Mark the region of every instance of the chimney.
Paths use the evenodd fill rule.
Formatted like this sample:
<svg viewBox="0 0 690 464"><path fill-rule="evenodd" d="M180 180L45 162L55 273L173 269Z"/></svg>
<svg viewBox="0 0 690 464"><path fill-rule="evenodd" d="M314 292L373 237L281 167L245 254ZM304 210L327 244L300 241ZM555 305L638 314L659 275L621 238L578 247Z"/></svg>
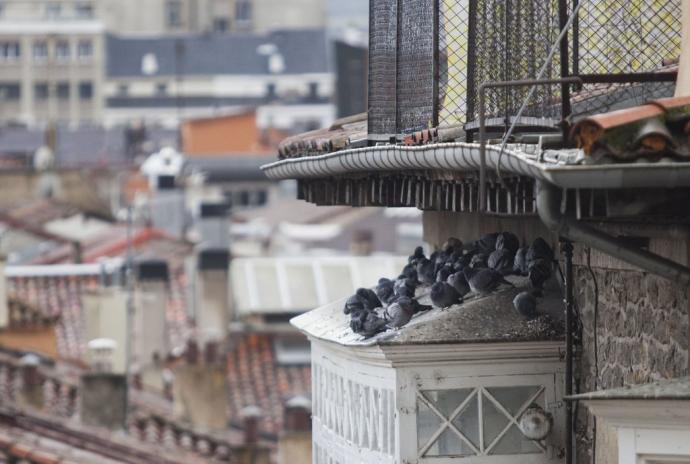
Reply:
<svg viewBox="0 0 690 464"><path fill-rule="evenodd" d="M197 254L197 280L195 288L196 294L196 322L202 348L206 350L207 343L222 344L226 339L231 318L231 307L229 291L229 267L230 255L228 249L216 248L200 249Z"/></svg>
<svg viewBox="0 0 690 464"><path fill-rule="evenodd" d="M85 340L106 339L112 340L114 344L111 369L113 373L125 374L127 367L127 347L129 342L128 327L128 312L127 308L128 296L125 289L117 284L113 286L102 286L92 291L85 291L83 296L85 331Z"/></svg>
<svg viewBox="0 0 690 464"><path fill-rule="evenodd" d="M306 463L310 463L312 455L311 410L311 402L308 398L302 397L295 397L286 402L284 409L284 427L280 434L278 445L278 464L290 464L295 462Z"/></svg>
<svg viewBox="0 0 690 464"><path fill-rule="evenodd" d="M143 260L136 264L135 308L134 315L132 341L134 359L130 361L136 363L141 369L143 375L149 367L155 366L155 359L162 359L168 353L167 330L167 322L166 317L168 300L169 278L168 262L160 260Z"/></svg>
<svg viewBox="0 0 690 464"><path fill-rule="evenodd" d="M261 410L256 406L247 406L240 413L243 421L244 435L244 444L233 448L233 456L238 464L269 464L271 455L269 448L263 445L259 444L259 424L262 414ZM310 462L310 459L305 462Z"/></svg>
<svg viewBox="0 0 690 464"><path fill-rule="evenodd" d="M17 400L20 407L28 409L41 410L44 404L43 389L43 383L44 379L42 374L39 370L41 362L40 358L36 354L28 353L21 358L19 362L22 388L18 389Z"/></svg>
<svg viewBox="0 0 690 464"><path fill-rule="evenodd" d="M111 430L123 430L126 424L127 404L127 381L125 375L112 373L113 357L116 345L112 340L104 339L98 339L88 342L88 357L90 362L91 372L82 375L80 381L81 421L83 425L88 426L102 427Z"/></svg>
<svg viewBox="0 0 690 464"><path fill-rule="evenodd" d="M205 202L200 204L197 225L197 229L200 236L201 244L206 248L214 248L227 249L229 246L229 216L230 204L226 202Z"/></svg>
<svg viewBox="0 0 690 464"><path fill-rule="evenodd" d="M7 284L7 280L5 274L6 262L6 258L4 255L0 255L0 329L6 328L9 324L9 309L8 305Z"/></svg>
<svg viewBox="0 0 690 464"><path fill-rule="evenodd" d="M171 175L161 175L157 177L156 188L151 201L151 216L153 227L164 231L175 237L184 238L186 223L186 215L184 190L177 187L175 177Z"/></svg>

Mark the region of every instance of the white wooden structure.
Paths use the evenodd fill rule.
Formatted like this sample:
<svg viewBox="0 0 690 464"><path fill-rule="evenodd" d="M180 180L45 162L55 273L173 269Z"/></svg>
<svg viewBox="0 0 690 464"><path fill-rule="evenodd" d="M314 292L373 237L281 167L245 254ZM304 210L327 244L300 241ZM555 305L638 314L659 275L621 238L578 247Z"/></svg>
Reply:
<svg viewBox="0 0 690 464"><path fill-rule="evenodd" d="M617 429L619 464L671 464L690 463L690 378L684 378L660 381L645 385L600 391L574 396L570 399L583 401L596 417Z"/></svg>
<svg viewBox="0 0 690 464"><path fill-rule="evenodd" d="M372 463L491 463L534 464L562 462L564 410L562 400L564 343L560 334L543 320L527 322L514 312L511 301L516 291L507 292L477 299L443 311L437 309L417 316L401 330L386 332L366 341L351 331L339 301L294 318L291 322L309 337L312 344L313 462L317 464ZM538 442L525 438L518 429L518 422L525 409L536 404L554 416L554 427L546 439ZM544 299L544 305L563 307L556 295Z"/></svg>

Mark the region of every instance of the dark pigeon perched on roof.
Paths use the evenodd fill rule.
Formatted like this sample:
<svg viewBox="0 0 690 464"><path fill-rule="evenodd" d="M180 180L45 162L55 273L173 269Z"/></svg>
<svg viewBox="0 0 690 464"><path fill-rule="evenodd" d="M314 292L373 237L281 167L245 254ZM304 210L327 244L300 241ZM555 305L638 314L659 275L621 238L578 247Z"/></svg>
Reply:
<svg viewBox="0 0 690 464"><path fill-rule="evenodd" d="M420 304L416 299L408 297L402 296L396 298L395 302L404 307L412 310L414 314L427 311L432 309L434 307L427 305Z"/></svg>
<svg viewBox="0 0 690 464"><path fill-rule="evenodd" d="M487 268L479 269L475 269L467 267L463 272L472 291L479 294L488 294L496 290L502 284L508 285L512 287L515 286L506 280L500 273L492 269Z"/></svg>
<svg viewBox="0 0 690 464"><path fill-rule="evenodd" d="M452 265L448 264L446 264L440 269L438 271L436 275L436 281L439 282L445 282L449 276L453 273L453 269Z"/></svg>
<svg viewBox="0 0 690 464"><path fill-rule="evenodd" d="M360 299L363 303L365 309L369 310L373 310L382 306L381 302L374 291L370 289L366 288L360 288L356 290L356 294Z"/></svg>
<svg viewBox="0 0 690 464"><path fill-rule="evenodd" d="M528 274L530 282L535 289L541 290L546 282L553 275L553 270L552 261L544 259L537 259L529 263Z"/></svg>
<svg viewBox="0 0 690 464"><path fill-rule="evenodd" d="M395 328L400 328L407 324L412 318L415 312L414 308L410 305L398 302L395 302L386 309L384 314L389 326Z"/></svg>
<svg viewBox="0 0 690 464"><path fill-rule="evenodd" d="M401 277L396 280L394 284L394 295L397 297L401 296L414 297L415 293L415 285L412 280L407 278Z"/></svg>
<svg viewBox="0 0 690 464"><path fill-rule="evenodd" d="M554 253L552 249L546 241L542 237L537 237L527 251L526 255L526 259L528 264L538 259L542 259L550 261L554 261Z"/></svg>
<svg viewBox="0 0 690 464"><path fill-rule="evenodd" d="M394 286L394 282L390 279L384 278L380 278L375 290L377 296L384 304L389 304L391 300L395 297Z"/></svg>
<svg viewBox="0 0 690 464"><path fill-rule="evenodd" d="M351 314L359 312L364 310L364 304L358 295L355 294L349 297L346 301L343 310L344 314Z"/></svg>
<svg viewBox="0 0 690 464"><path fill-rule="evenodd" d="M518 238L515 234L508 232L503 232L498 235L496 242L496 250L508 250L512 254L516 253L520 246L520 242Z"/></svg>
<svg viewBox="0 0 690 464"><path fill-rule="evenodd" d="M463 297L470 292L470 288L468 283L463 272L456 272L448 277L447 282L450 285Z"/></svg>
<svg viewBox="0 0 690 464"><path fill-rule="evenodd" d="M488 255L487 255L483 253L477 253L472 256L472 257L470 261L469 267L474 268L484 268L488 267Z"/></svg>
<svg viewBox="0 0 690 464"><path fill-rule="evenodd" d="M431 288L430 295L431 300L434 306L438 307L443 309L462 302L462 296L456 291L454 287L445 282L435 282Z"/></svg>
<svg viewBox="0 0 690 464"><path fill-rule="evenodd" d="M358 313L353 315L350 322L350 327L352 331L365 337L365 338L369 338L377 334L386 330L387 326L387 322L383 318L379 317L377 313L373 311L361 311Z"/></svg>
<svg viewBox="0 0 690 464"><path fill-rule="evenodd" d="M431 285L436 281L435 267L434 263L430 260L422 260L417 265L417 272L419 281L423 284L427 285Z"/></svg>
<svg viewBox="0 0 690 464"><path fill-rule="evenodd" d="M499 272L503 275L510 275L513 271L514 259L514 255L509 249L504 248L498 249L491 253L488 259L487 263L488 267L495 270Z"/></svg>
<svg viewBox="0 0 690 464"><path fill-rule="evenodd" d="M528 275L528 269L527 256L528 247L522 247L516 252L513 265L513 273L517 275L524 276Z"/></svg>
<svg viewBox="0 0 690 464"><path fill-rule="evenodd" d="M513 300L513 304L515 308L521 316L529 320L535 319L538 315L537 308L537 301L536 296L533 292L527 291L523 291L517 295Z"/></svg>

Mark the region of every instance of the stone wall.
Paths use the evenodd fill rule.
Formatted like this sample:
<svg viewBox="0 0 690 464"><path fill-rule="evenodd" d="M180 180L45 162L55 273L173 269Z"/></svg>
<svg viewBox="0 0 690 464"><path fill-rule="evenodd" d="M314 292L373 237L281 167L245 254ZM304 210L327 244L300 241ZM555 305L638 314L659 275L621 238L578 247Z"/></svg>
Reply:
<svg viewBox="0 0 690 464"><path fill-rule="evenodd" d="M583 259L583 248L579 247L575 250L580 262L574 269L575 278L574 283L576 306L580 313L582 326L582 347L579 361L576 365L576 388L583 392L618 387L627 384L638 384L661 378L670 378L688 375L688 350L690 290L673 284L668 280L632 269L624 269L611 263L606 268L602 265L608 257L592 252L592 262L597 264L592 269L598 285L598 295L595 291L594 279ZM594 420L586 409L582 406L577 412L577 429L578 463L592 462ZM615 431L599 421L597 425L596 464L617 464L617 444ZM597 332L598 368L595 364L595 302L598 298ZM664 239L653 239L663 247ZM678 242L669 241L668 245L678 246Z"/></svg>

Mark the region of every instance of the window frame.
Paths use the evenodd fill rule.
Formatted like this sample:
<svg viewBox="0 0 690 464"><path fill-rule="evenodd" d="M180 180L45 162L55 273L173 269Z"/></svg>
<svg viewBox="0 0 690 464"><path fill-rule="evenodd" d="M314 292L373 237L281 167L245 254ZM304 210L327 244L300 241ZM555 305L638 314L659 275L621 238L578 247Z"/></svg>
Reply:
<svg viewBox="0 0 690 464"><path fill-rule="evenodd" d="M77 42L76 52L76 56L78 60L83 62L92 61L94 54L94 45L92 39L79 39ZM88 54L81 53L85 50L88 50Z"/></svg>
<svg viewBox="0 0 690 464"><path fill-rule="evenodd" d="M60 39L55 42L55 51L54 56L56 61L61 62L69 62L72 57L72 47L70 41L65 39ZM61 53L61 51L66 51L66 53Z"/></svg>

